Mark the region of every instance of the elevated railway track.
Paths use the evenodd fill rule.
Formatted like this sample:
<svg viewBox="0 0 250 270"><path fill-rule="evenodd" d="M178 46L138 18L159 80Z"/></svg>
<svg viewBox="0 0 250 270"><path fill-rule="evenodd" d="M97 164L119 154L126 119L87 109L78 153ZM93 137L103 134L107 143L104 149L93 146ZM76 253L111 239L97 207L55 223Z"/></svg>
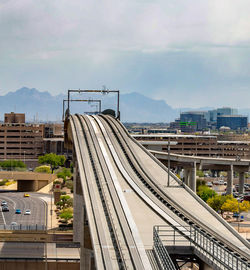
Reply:
<svg viewBox="0 0 250 270"><path fill-rule="evenodd" d="M216 213L211 209L194 193L178 179L175 175L171 173L170 186L166 186L167 174L167 169L135 140L128 133L121 123L110 116L101 115L97 116L75 115L70 117L67 128L67 140L72 143L75 150L87 214L95 257L95 264L97 269L153 269L152 260L147 255L147 251L152 249L161 254L156 256L157 267L165 269L173 269L164 267L164 260L169 260L160 250L159 245L155 247L153 241L153 227L158 225L162 226L167 225L172 227L178 235L182 236L195 246L200 257L207 259L207 263L215 269L250 269L249 263L250 259L250 244L244 239Z"/></svg>

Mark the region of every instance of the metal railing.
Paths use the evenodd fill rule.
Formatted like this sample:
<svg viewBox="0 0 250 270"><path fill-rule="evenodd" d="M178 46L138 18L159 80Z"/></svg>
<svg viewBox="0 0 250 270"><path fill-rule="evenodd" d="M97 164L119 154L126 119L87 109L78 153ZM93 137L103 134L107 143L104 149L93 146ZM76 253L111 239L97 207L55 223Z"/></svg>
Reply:
<svg viewBox="0 0 250 270"><path fill-rule="evenodd" d="M176 270L176 268L173 263L168 253L168 252L161 239L158 232L158 226L155 226L153 229L153 240L154 246L153 246L156 256L158 263L162 269L172 270Z"/></svg>
<svg viewBox="0 0 250 270"><path fill-rule="evenodd" d="M40 224L28 225L18 224L16 225L0 225L0 230L14 230L31 231L46 231L47 229L46 225L38 225Z"/></svg>
<svg viewBox="0 0 250 270"><path fill-rule="evenodd" d="M163 247L167 250L167 246L192 246L194 249L194 253L216 269L231 270L250 270L250 264L248 260L243 258L238 254L234 252L220 242L215 239L204 231L194 226L178 226L174 228L169 226L154 226L154 239L157 239L156 234L161 241ZM161 251L156 255L163 257L163 252ZM169 268L162 268L165 269L171 269Z"/></svg>

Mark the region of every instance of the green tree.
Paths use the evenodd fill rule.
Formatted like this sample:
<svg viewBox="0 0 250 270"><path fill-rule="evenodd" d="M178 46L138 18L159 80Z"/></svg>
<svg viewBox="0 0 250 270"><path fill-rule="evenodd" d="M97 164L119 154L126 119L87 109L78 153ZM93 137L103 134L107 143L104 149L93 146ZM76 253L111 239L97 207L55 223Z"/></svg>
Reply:
<svg viewBox="0 0 250 270"><path fill-rule="evenodd" d="M200 186L205 186L206 185L206 181L200 178L197 178L196 181L197 190L198 190Z"/></svg>
<svg viewBox="0 0 250 270"><path fill-rule="evenodd" d="M204 175L203 171L199 170L197 170L196 173L197 176L200 177L204 177Z"/></svg>
<svg viewBox="0 0 250 270"><path fill-rule="evenodd" d="M234 198L230 198L232 199L227 199L222 206L221 209L225 211L240 213L243 212L248 212L246 211L250 210L250 203L248 201L244 201L240 203Z"/></svg>
<svg viewBox="0 0 250 270"><path fill-rule="evenodd" d="M61 195L60 197L60 201L56 204L58 205L63 209L68 208L73 206L73 199L68 195Z"/></svg>
<svg viewBox="0 0 250 270"><path fill-rule="evenodd" d="M42 165L44 166L40 166L36 167L34 171L40 173L46 173L50 174L51 172L50 166Z"/></svg>
<svg viewBox="0 0 250 270"><path fill-rule="evenodd" d="M71 173L70 169L64 168L58 173L57 172L57 177L60 178L64 179L63 180L63 184L65 184L65 183L67 179L67 178L71 178L72 177L72 173Z"/></svg>
<svg viewBox="0 0 250 270"><path fill-rule="evenodd" d="M12 160L7 160L0 162L0 167L4 169L5 170L14 170L12 169L17 170L15 169L20 168L25 169L26 167L26 166L22 161L18 160L14 160L10 159Z"/></svg>
<svg viewBox="0 0 250 270"><path fill-rule="evenodd" d="M203 201L207 202L208 199L212 197L216 196L217 193L213 190L206 186L205 186L201 185L203 186L199 186L197 194Z"/></svg>
<svg viewBox="0 0 250 270"><path fill-rule="evenodd" d="M64 219L67 224L69 220L73 218L73 209L71 208L67 208L63 210L59 216L60 216L60 218Z"/></svg>
<svg viewBox="0 0 250 270"><path fill-rule="evenodd" d="M59 166L63 166L65 162L66 159L65 156L61 155L57 155L53 153L48 153L50 154L46 154L42 156L39 156L38 158L38 162L41 164L46 164L50 165L53 174L55 168L57 168Z"/></svg>
<svg viewBox="0 0 250 270"><path fill-rule="evenodd" d="M216 211L216 212L221 211L221 215L223 216L223 212L225 211L222 210L222 206L225 202L227 200L232 198L232 195L223 196L221 195L217 195L213 197L212 197L207 200L207 204Z"/></svg>

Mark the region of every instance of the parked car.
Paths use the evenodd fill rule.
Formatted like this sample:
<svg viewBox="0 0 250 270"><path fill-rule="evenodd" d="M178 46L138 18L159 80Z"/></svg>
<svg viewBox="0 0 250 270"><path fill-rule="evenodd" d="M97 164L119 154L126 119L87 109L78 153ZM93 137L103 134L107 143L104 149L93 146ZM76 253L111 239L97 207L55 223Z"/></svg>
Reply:
<svg viewBox="0 0 250 270"><path fill-rule="evenodd" d="M6 201L2 201L1 204L1 206L7 206L7 202Z"/></svg>
<svg viewBox="0 0 250 270"><path fill-rule="evenodd" d="M16 209L15 212L17 214L21 214L21 209Z"/></svg>
<svg viewBox="0 0 250 270"><path fill-rule="evenodd" d="M233 215L234 218L238 218L239 217L239 213L238 212L234 212Z"/></svg>
<svg viewBox="0 0 250 270"><path fill-rule="evenodd" d="M207 182L206 184L208 187L212 187L213 186L212 182Z"/></svg>
<svg viewBox="0 0 250 270"><path fill-rule="evenodd" d="M17 226L18 225L17 222L11 222L11 224L9 225L13 226Z"/></svg>
<svg viewBox="0 0 250 270"><path fill-rule="evenodd" d="M32 212L28 209L27 209L24 214L25 215L30 215L31 213Z"/></svg>

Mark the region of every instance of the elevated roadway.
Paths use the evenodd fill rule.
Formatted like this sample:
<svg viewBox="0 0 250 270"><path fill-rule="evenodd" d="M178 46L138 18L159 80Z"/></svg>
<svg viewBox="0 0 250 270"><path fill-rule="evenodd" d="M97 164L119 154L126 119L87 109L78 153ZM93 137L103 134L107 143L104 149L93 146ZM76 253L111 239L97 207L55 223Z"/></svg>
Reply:
<svg viewBox="0 0 250 270"><path fill-rule="evenodd" d="M154 156L165 164L167 163L168 159L170 159L171 165L176 167L180 167L184 168L184 179L186 184L194 191L196 191L196 169L202 170L202 169L206 170L210 169L224 171L228 171L227 186L227 193L232 195L233 185L233 177L234 171L239 172L239 193L243 193L244 189L244 185L245 179L244 173L249 171L250 165L250 160L246 159L236 159L222 158L202 157L194 156L182 155L171 153L163 152L161 151L149 150Z"/></svg>
<svg viewBox="0 0 250 270"><path fill-rule="evenodd" d="M96 269L152 269L159 266L159 259L153 238L153 228L157 225L168 225L174 228L177 232L190 240L200 251L200 257L209 265L219 269L249 269L247 263L250 259L250 244L244 239L225 221L199 198L190 188L185 185L171 172L170 185L167 186L168 169L134 139L128 133L120 122L109 116L96 116L74 115L65 124L65 137L67 145L73 148L73 154L75 167L74 224L75 240L81 241L81 267L84 268L84 260L87 256L84 252L84 237L83 224L87 221L89 225L91 238L95 260ZM147 256L153 249L158 259L154 261L151 256ZM213 246L213 256L211 256L211 246ZM227 260L228 256L233 259ZM186 226L191 227L189 231ZM191 229L194 234L189 233ZM224 255L221 258L221 251Z"/></svg>

